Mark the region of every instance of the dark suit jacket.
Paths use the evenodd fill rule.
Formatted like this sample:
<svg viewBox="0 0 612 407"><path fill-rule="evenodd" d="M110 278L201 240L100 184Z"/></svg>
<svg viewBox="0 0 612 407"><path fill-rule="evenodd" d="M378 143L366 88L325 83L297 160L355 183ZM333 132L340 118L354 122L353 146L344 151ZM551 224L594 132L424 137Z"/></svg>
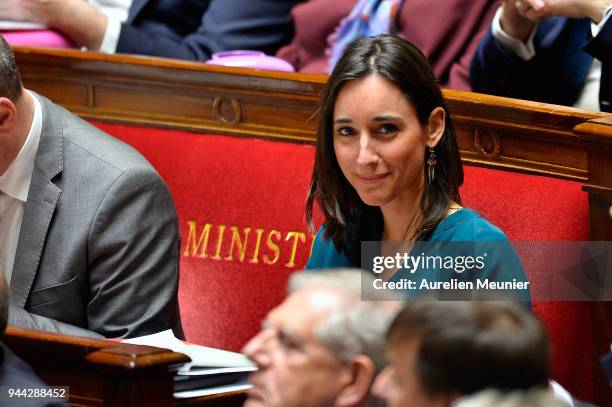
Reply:
<svg viewBox="0 0 612 407"><path fill-rule="evenodd" d="M541 22L534 37L536 56L528 61L523 61L504 49L495 39L490 29L481 42L472 62L470 76L473 90L477 92L571 106L576 102L583 87L585 77L592 62L592 58L596 57L602 61L604 71L612 68L610 61L612 54L612 18L608 20L596 38L591 40L590 19L580 20L554 17ZM610 103L607 95L599 103ZM612 84L601 83L604 88Z"/></svg>
<svg viewBox="0 0 612 407"><path fill-rule="evenodd" d="M207 60L214 52L241 49L260 50L273 55L279 47L290 40L293 34L290 12L292 6L303 0L134 0L129 13L128 21L122 25L117 50L120 53L140 54L190 60Z"/></svg>
<svg viewBox="0 0 612 407"><path fill-rule="evenodd" d="M29 388L46 387L47 385L39 379L32 369L23 361L13 353L10 349L0 342L0 387L24 387ZM22 399L10 401L0 401L0 406L46 407L57 406L67 406L67 403L58 401L44 400L33 400Z"/></svg>
<svg viewBox="0 0 612 407"><path fill-rule="evenodd" d="M134 337L174 328L177 335L182 336L177 299L178 281L179 239L177 218L171 195L163 181L149 163L132 148L109 136L39 95L42 107L42 130L20 233L10 285L11 301L9 324L28 328L76 335L114 337Z"/></svg>

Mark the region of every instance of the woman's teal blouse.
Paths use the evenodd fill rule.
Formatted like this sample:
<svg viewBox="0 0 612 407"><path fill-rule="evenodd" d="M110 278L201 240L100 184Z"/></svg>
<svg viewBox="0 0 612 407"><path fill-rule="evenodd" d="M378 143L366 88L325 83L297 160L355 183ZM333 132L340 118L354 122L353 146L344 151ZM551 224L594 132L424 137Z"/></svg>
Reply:
<svg viewBox="0 0 612 407"><path fill-rule="evenodd" d="M526 289L487 290L487 299L495 299L495 293L518 295L519 299L528 303L530 299L527 280L519 259L504 233L498 228L483 218L474 210L463 208L443 219L425 241L412 249L410 255L429 254L434 251L439 255L451 255L455 258L467 255L474 257L483 256L484 269L474 269L472 273L458 273L453 270L433 268L422 273L411 272L405 269L399 269L388 281L395 282L412 280L419 287L425 277L426 282L463 281L472 281L474 287L483 282L506 283L513 286L528 287ZM371 265L367 266L357 263L342 252L338 251L332 241L323 237L324 227L317 232L310 259L307 264L306 269L315 269L348 267L368 269L372 270ZM411 294L422 293L422 290L416 289ZM359 241L349 244L360 244Z"/></svg>

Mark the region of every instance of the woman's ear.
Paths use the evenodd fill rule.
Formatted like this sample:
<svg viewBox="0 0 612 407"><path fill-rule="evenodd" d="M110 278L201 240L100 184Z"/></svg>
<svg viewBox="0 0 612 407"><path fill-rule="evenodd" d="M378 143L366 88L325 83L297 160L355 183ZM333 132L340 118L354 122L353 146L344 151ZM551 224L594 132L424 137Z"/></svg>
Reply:
<svg viewBox="0 0 612 407"><path fill-rule="evenodd" d="M446 111L441 107L436 107L431 113L429 118L428 125L428 135L427 146L431 148L436 146L443 135L445 131L446 115Z"/></svg>

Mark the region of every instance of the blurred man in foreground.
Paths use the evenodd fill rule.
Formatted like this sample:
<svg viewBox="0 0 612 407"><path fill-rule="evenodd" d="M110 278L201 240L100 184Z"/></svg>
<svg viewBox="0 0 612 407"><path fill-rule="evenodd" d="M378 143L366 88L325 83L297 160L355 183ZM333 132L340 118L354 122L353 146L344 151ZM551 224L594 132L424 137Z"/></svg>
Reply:
<svg viewBox="0 0 612 407"><path fill-rule="evenodd" d="M251 375L251 381L254 386L249 392L245 407L264 406L268 407L315 406L322 407L340 406L349 407L378 405L370 394L370 387L376 374L385 364L384 351L385 331L397 308L395 304L382 301L361 302L361 272L348 270L334 271L305 272L294 274L289 283L289 295L283 303L269 313L259 334L248 343L242 351L258 365L259 370Z"/></svg>
<svg viewBox="0 0 612 407"><path fill-rule="evenodd" d="M406 304L391 325L387 337L387 351L390 363L378 377L374 386L374 393L386 400L389 407L409 406L416 407L447 407L461 397L487 389L503 391L524 390L535 388L547 389L549 382L549 353L547 337L540 322L520 304L511 302L477 301L438 301L426 299L418 299Z"/></svg>

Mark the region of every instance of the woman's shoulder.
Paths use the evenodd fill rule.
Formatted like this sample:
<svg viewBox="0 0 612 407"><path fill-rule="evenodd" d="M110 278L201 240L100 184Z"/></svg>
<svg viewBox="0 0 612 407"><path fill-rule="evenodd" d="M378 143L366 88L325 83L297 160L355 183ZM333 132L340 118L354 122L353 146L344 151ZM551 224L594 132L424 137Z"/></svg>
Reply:
<svg viewBox="0 0 612 407"><path fill-rule="evenodd" d="M312 248L310 257L305 269L337 268L342 267L352 267L359 266L352 263L347 255L337 249L333 241L325 237L325 227L321 226L316 235Z"/></svg>
<svg viewBox="0 0 612 407"><path fill-rule="evenodd" d="M440 222L428 240L435 241L507 241L508 239L501 229L482 217L479 213L472 209L467 208L463 208L450 215Z"/></svg>

